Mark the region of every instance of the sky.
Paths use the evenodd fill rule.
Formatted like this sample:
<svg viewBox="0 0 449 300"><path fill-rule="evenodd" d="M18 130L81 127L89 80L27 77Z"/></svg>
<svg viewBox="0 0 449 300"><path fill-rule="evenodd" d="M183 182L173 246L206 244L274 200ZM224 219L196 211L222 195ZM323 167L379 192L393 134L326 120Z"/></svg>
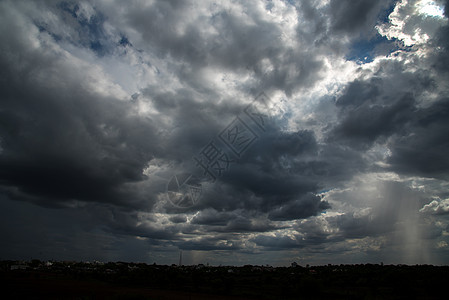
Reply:
<svg viewBox="0 0 449 300"><path fill-rule="evenodd" d="M181 250L184 264L288 266L294 261L301 265L376 263L449 265L449 2L424 0L373 0L143 1L14 1L0 0L0 241L0 259L23 259L97 261L122 261L167 264L178 263Z"/></svg>

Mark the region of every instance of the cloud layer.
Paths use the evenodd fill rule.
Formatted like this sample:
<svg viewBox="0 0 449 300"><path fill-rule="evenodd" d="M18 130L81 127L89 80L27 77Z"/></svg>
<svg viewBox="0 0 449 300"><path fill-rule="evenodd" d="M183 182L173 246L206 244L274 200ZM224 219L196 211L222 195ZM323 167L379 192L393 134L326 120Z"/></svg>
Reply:
<svg viewBox="0 0 449 300"><path fill-rule="evenodd" d="M0 92L0 185L2 258L130 260L164 263L176 263L179 250L184 250L186 263L243 264L335 263L378 262L447 264L449 152L449 45L447 1L270 1L245 2L123 1L0 1ZM166 194L171 178L184 183L190 173L200 179L201 185L191 185L180 193ZM221 164L210 165L215 181L203 181L208 174L194 158L206 159L213 145ZM175 206L172 199L180 199L200 186L202 191L194 204ZM263 111L268 117L263 120L256 112Z"/></svg>

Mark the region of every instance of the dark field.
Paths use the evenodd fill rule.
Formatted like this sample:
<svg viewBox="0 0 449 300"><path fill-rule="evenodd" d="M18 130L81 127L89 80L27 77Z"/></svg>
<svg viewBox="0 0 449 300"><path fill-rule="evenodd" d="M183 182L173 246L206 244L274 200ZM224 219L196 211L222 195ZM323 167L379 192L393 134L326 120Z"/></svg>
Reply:
<svg viewBox="0 0 449 300"><path fill-rule="evenodd" d="M37 261L20 265L9 262L2 262L0 277L3 294L12 299L446 299L449 282L449 267L441 267L425 265L410 266L402 265L335 265L306 267L284 267L278 268L254 266L235 267L179 266L168 266L127 263L95 263L56 262L49 266Z"/></svg>

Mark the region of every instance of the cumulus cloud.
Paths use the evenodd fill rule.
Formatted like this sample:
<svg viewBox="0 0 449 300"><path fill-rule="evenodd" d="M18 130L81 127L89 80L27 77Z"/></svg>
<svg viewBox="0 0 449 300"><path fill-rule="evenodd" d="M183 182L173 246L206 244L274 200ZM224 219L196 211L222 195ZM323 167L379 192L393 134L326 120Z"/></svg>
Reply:
<svg viewBox="0 0 449 300"><path fill-rule="evenodd" d="M437 200L433 200L429 203L423 206L419 211L423 213L442 214L447 214L449 211L449 200L447 199L439 199Z"/></svg>
<svg viewBox="0 0 449 300"><path fill-rule="evenodd" d="M68 250L59 258L122 259L172 263L180 249L199 255L193 261L204 259L230 263L260 262L287 263L272 253L294 259L300 250L303 257L315 262L360 262L380 259L391 262L447 262L448 256L436 250L446 248L448 158L448 46L447 1L404 0L400 1L239 1L205 2L181 1L96 1L1 1L0 6L0 95L0 196L3 218L1 237L9 246L1 254L9 257L16 252L25 257L41 252L42 259L55 255L49 245ZM213 144L225 164L214 182L204 180L207 173L194 158L209 153ZM238 123L246 134L238 137L242 151L231 148L223 136L232 136L231 125ZM173 196L185 197L186 190L199 196L190 206L176 205ZM252 104L269 115L262 125L260 115L247 113ZM48 233L45 237L36 233L39 228ZM252 143L242 148L249 137ZM33 219L33 227L24 224ZM333 253L331 261L324 253Z"/></svg>

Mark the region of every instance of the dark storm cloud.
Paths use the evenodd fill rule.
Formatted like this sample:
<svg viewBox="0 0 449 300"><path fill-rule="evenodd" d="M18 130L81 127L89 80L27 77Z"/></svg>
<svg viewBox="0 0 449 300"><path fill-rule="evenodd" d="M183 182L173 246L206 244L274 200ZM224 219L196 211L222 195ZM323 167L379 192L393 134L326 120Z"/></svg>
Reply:
<svg viewBox="0 0 449 300"><path fill-rule="evenodd" d="M368 236L375 236L390 232L393 228L393 223L384 221L386 220L378 217L373 219L372 215L360 216L357 217L352 214L345 214L334 218L330 222L335 226L341 230L341 234L346 238L362 238Z"/></svg>
<svg viewBox="0 0 449 300"><path fill-rule="evenodd" d="M275 225L262 214L254 210L253 211L240 209L235 211L221 212L211 208L207 208L200 211L194 216L190 222L190 229L195 228L201 231L206 230L209 232L228 233L247 232L262 232L282 228L282 227Z"/></svg>
<svg viewBox="0 0 449 300"><path fill-rule="evenodd" d="M336 236L327 230L326 226L327 224L321 219L316 218L312 218L301 222L297 222L293 227L298 234L296 239L299 240L303 246L318 245L331 242L340 241L341 237Z"/></svg>
<svg viewBox="0 0 449 300"><path fill-rule="evenodd" d="M215 237L211 238L212 237L207 237L194 240L173 243L182 250L198 250L202 251L219 250L223 251L224 250L239 250L243 247L239 242L235 243L229 241L231 240L226 238L222 239L219 239Z"/></svg>
<svg viewBox="0 0 449 300"><path fill-rule="evenodd" d="M321 2L300 1L295 5L299 15L306 21L298 25L296 30L298 34L298 38L306 43L314 46L314 55L319 51L325 53L336 53L350 57L359 51L362 60L365 56L376 55L395 47L383 39L381 43L374 26L386 21L394 6L397 1L392 0L370 1L366 0L356 1L341 1L335 0L323 6ZM370 51L361 49L363 45L372 47ZM349 39L350 43L346 40L341 39L342 35Z"/></svg>
<svg viewBox="0 0 449 300"><path fill-rule="evenodd" d="M289 236L272 236L260 235L255 238L252 241L256 243L256 244L264 247L268 250L276 251L277 250L281 249L300 248L305 247L298 240Z"/></svg>
<svg viewBox="0 0 449 300"><path fill-rule="evenodd" d="M254 218L250 215L246 216L245 215L241 215L229 221L226 227L222 230L225 232L267 232L273 230L281 228L275 225L268 220Z"/></svg>
<svg viewBox="0 0 449 300"><path fill-rule="evenodd" d="M396 182L384 182L377 189L382 195L373 205L373 207L363 209L357 212L346 213L335 216L309 218L298 222L292 227L294 234L284 235L269 235L261 234L251 240L257 244L271 250L279 249L321 247L323 251L335 252L331 248L333 243L339 243L348 239L357 239L383 237L392 242L396 241L409 242L405 236L397 236L397 230L402 228L405 235L413 233L413 238L433 239L441 236L442 229L419 215L417 208L428 202L423 193L417 193L402 183ZM343 201L352 202L354 197L370 197L366 190L361 191L346 191L333 198L334 201ZM432 213L443 210L437 200L425 205L421 212Z"/></svg>
<svg viewBox="0 0 449 300"><path fill-rule="evenodd" d="M329 141L346 144L357 149L367 149L375 143L386 143L391 153L386 161L391 165L390 169L399 173L437 178L445 178L449 167L446 153L449 151L447 124L447 97L443 91L444 81L447 76L443 62L447 53L447 38L442 35L448 26L443 26L437 31L436 38L432 40L432 45L440 50L426 57L424 61L416 61L414 70L409 70L409 64L402 62L383 62L375 72L376 76L366 80L357 80L351 83L345 88L344 92L336 101L336 105L339 110L339 122L329 131L328 136ZM436 99L431 101L427 99L429 93L438 95ZM431 104L422 105L423 101Z"/></svg>
<svg viewBox="0 0 449 300"><path fill-rule="evenodd" d="M0 104L0 133L2 137L2 152L0 158L0 180L3 190L12 197L27 199L48 205L57 205L61 202L73 200L108 202L126 206L133 206L142 201L128 195L132 191L125 185L141 182L144 178L142 170L155 153L162 153L157 142L156 130L157 122L150 119L143 119L133 116L132 107L129 102L106 96L81 88L83 72L79 67L64 60L61 53L55 55L45 49L41 52L20 35L27 36L29 32L18 29L15 35L4 34L1 50L3 54L0 59L2 100ZM19 27L24 21L20 19L14 21L6 18L4 21Z"/></svg>
<svg viewBox="0 0 449 300"><path fill-rule="evenodd" d="M302 221L298 221L290 228L294 229L293 233L286 235L277 234L273 235L260 234L251 240L258 245L264 247L265 249L273 251L281 249L289 249L313 247L320 245L325 245L329 243L339 242L343 240L343 237L329 231L330 226L322 219L314 218L310 218Z"/></svg>
<svg viewBox="0 0 449 300"><path fill-rule="evenodd" d="M444 98L438 100L428 108L417 111L416 121L407 130L407 134L400 137L390 143L392 155L387 161L392 165L392 169L401 173L415 174L421 176L440 178L447 179L447 173L449 169L449 159L447 155L449 148L449 98Z"/></svg>
<svg viewBox="0 0 449 300"><path fill-rule="evenodd" d="M289 203L274 210L270 212L269 217L272 220L284 220L301 219L316 215L318 212L323 211L331 207L326 201L321 201L320 197L310 194L309 194L295 201Z"/></svg>
<svg viewBox="0 0 449 300"><path fill-rule="evenodd" d="M204 99L202 95L195 94L190 90L181 89L174 92L167 93L160 91L160 87L150 86L143 90L142 96L143 100L151 103L160 115L161 119L167 118L174 123L167 129L170 133L170 138L165 141L163 145L165 151L159 155L167 159L188 161L212 139L228 124L224 123L236 116L239 111L243 110L243 105L235 103L227 103L217 95L211 94L211 99Z"/></svg>
<svg viewBox="0 0 449 300"><path fill-rule="evenodd" d="M171 223L172 222L175 223L185 223L187 220L186 216L180 215L176 215L170 218Z"/></svg>
<svg viewBox="0 0 449 300"><path fill-rule="evenodd" d="M345 118L343 118L340 124L335 128L331 134L331 139L343 141L346 140L351 140L355 146L370 147L372 143L381 137L386 137L400 130L403 125L407 122L410 115L414 109L414 101L411 95L406 95L387 105L377 104L375 100L371 102L369 97L365 98L364 92L360 92L353 99L361 100L365 103L359 105L350 110ZM339 100L336 105L340 104Z"/></svg>
<svg viewBox="0 0 449 300"><path fill-rule="evenodd" d="M218 212L215 210L211 209L207 209L202 211L192 219L191 223L193 224L208 225L225 225L231 217L231 214L223 212Z"/></svg>
<svg viewBox="0 0 449 300"><path fill-rule="evenodd" d="M337 99L337 105L341 110L340 123L330 131L329 139L334 142L344 143L356 148L365 149L375 142L383 142L390 137L388 144L389 148L392 153L388 160L392 170L407 174L440 178L445 178L449 167L446 153L449 151L449 145L447 141L448 99L444 97L436 100L428 107L418 106L414 98L427 90L433 92L438 84L436 80L428 77L426 70L407 75L394 74L399 78L395 78L396 82L400 83L404 77L408 77L407 81L413 86L409 91L392 98L390 94L385 94L382 81L376 80L362 83L357 81L349 85L344 95ZM400 91L400 84L395 91ZM403 88L411 86L405 84Z"/></svg>
<svg viewBox="0 0 449 300"><path fill-rule="evenodd" d="M270 212L276 208L272 218L281 219L305 218L316 214L329 207L320 201L319 197L307 195L318 192L319 186L317 178L320 176L318 167L321 163L313 160L305 162L315 156L318 149L313 133L306 131L291 133L274 132L268 132L239 160L232 165L230 169L212 191L210 195L204 195L204 207L212 206L216 209L231 210L241 208L263 212ZM322 167L324 172L330 172L331 167L323 163ZM280 212L278 209L280 205L285 205ZM295 210L288 210L294 206Z"/></svg>
<svg viewBox="0 0 449 300"><path fill-rule="evenodd" d="M6 93L1 104L1 128L3 151L0 160L0 174L3 185L17 187L19 192L40 197L49 201L69 200L74 199L90 201L111 202L123 205L131 204L121 189L123 184L143 181L142 169L152 157L152 153L158 152L157 146L150 141L157 138L151 133L155 131L151 120L142 120L122 115L127 109L126 104L115 99L104 99L75 90L75 87L70 87L62 93L54 89L37 86L27 85L27 90L23 91L18 83L6 81L1 88ZM21 77L26 80L27 74Z"/></svg>
<svg viewBox="0 0 449 300"><path fill-rule="evenodd" d="M391 0L376 1L364 0L359 0L355 1L347 0L341 1L335 0L330 3L329 8L332 22L331 27L333 31L358 35L363 34L372 34L374 27L379 21L379 15L395 1Z"/></svg>
<svg viewBox="0 0 449 300"><path fill-rule="evenodd" d="M422 91L428 90L437 94L437 98L429 106L416 108L414 112L409 116L412 120L409 125L404 129L404 134L391 141L390 146L393 155L387 161L392 165L392 169L401 173L430 177L442 178L447 179L447 172L449 169L449 162L447 155L449 148L448 138L449 134L448 128L449 112L449 100L445 92L439 92L439 88L443 87L448 78L447 62L449 57L449 41L448 36L449 26L446 25L439 28L436 33L435 37L430 40L433 51L431 56L428 57L428 63L429 69L436 71L434 77L426 80L432 84L426 85L419 84L423 78L428 77L424 70L419 70L414 74L417 79L414 86L421 86ZM448 4L446 0L445 12L447 16Z"/></svg>
<svg viewBox="0 0 449 300"><path fill-rule="evenodd" d="M303 131L288 133L275 130L265 133L241 159L233 163L225 175L208 190L203 191L201 202L193 208L203 210L191 222L201 224L224 225L227 220L234 220L235 216L221 211L231 211L239 209L261 213L268 213L270 219L277 220L288 220L301 219L316 215L331 207L328 202L322 201L316 194L322 189L330 188L335 184L350 179L353 173L364 169L365 165L359 153L343 147L329 144L318 146L313 133L309 131ZM323 182L323 175L328 180ZM211 206L215 210L208 210Z"/></svg>

